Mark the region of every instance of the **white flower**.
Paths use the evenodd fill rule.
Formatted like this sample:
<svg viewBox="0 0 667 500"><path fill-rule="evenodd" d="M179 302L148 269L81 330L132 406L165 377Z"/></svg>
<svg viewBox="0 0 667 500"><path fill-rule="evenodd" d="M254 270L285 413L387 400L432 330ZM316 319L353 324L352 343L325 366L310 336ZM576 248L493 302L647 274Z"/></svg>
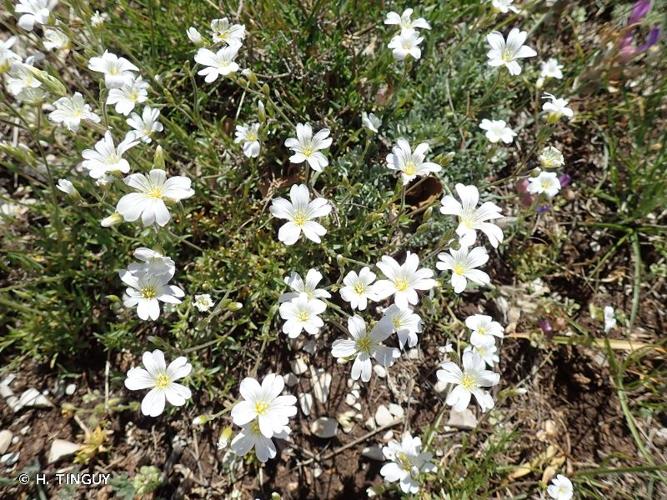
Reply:
<svg viewBox="0 0 667 500"><path fill-rule="evenodd" d="M557 148L550 146L546 146L542 151L539 157L539 161L544 168L557 168L563 166L565 162L562 154Z"/></svg>
<svg viewBox="0 0 667 500"><path fill-rule="evenodd" d="M0 74L6 72L10 68L13 61L20 61L20 57L10 49L16 43L16 37L11 36L6 40L0 43Z"/></svg>
<svg viewBox="0 0 667 500"><path fill-rule="evenodd" d="M383 466L380 471L381 474L388 483L399 481L400 488L405 493L416 494L419 490L419 475L424 472L432 472L436 471L436 466L431 462L432 458L432 454L428 452L421 452L422 445L420 437L413 437L407 432L403 434L401 443L394 440L390 441L387 446L382 449L384 457L391 461Z"/></svg>
<svg viewBox="0 0 667 500"><path fill-rule="evenodd" d="M203 38L196 28L192 26L188 28L186 32L188 37L190 41L196 45L198 45L202 44L203 40Z"/></svg>
<svg viewBox="0 0 667 500"><path fill-rule="evenodd" d="M490 142L495 143L499 142L501 139L504 143L508 144L512 143L514 138L517 134L508 126L504 120L493 120L483 119L480 124L480 128L486 131L485 135Z"/></svg>
<svg viewBox="0 0 667 500"><path fill-rule="evenodd" d="M364 127L374 133L378 133L379 129L382 124L382 120L377 116L373 113L362 112L362 123Z"/></svg>
<svg viewBox="0 0 667 500"><path fill-rule="evenodd" d="M321 172L329 163L327 157L320 151L330 147L333 139L329 137L330 133L329 129L323 128L314 135L310 124L303 124L299 123L296 127L296 138L288 138L285 142L285 146L292 150L293 154L289 159L291 163L299 164L306 161L311 168L316 171Z"/></svg>
<svg viewBox="0 0 667 500"><path fill-rule="evenodd" d="M188 363L185 357L178 357L167 366L162 351L156 349L152 352L145 352L142 357L144 368L137 367L131 368L128 372L124 383L127 389L134 391L136 390L151 389L143 399L141 406L142 415L157 417L163 412L166 401L175 406L183 406L187 399L191 398L191 390L175 381L187 376L192 372L192 365Z"/></svg>
<svg viewBox="0 0 667 500"><path fill-rule="evenodd" d="M173 260L159 252L145 247L139 247L133 253L134 257L140 261L139 263L133 263L129 265L127 270L136 276L139 276L146 273L153 274L162 274L166 275L171 279L175 273L175 264Z"/></svg>
<svg viewBox="0 0 667 500"><path fill-rule="evenodd" d="M358 275L355 271L351 271L344 277L343 282L344 286L340 290L341 297L344 301L349 302L352 309L366 310L368 300L377 301L378 299L373 283L376 279L376 275L367 267L363 267Z"/></svg>
<svg viewBox="0 0 667 500"><path fill-rule="evenodd" d="M499 384L500 375L487 369L484 360L475 352L469 351L463 353L462 358L463 372L455 362L447 362L442 365L442 369L437 371L436 375L439 381L456 385L447 396L446 403L456 411L461 412L467 408L473 395L483 412L493 408L494 404L492 396L484 388Z"/></svg>
<svg viewBox="0 0 667 500"><path fill-rule="evenodd" d="M128 222L136 221L140 216L145 227L154 224L165 226L169 221L171 216L165 203L178 201L194 196L194 191L191 187L191 180L184 176L175 176L168 179L164 170L158 169L152 169L147 176L143 174L132 174L125 178L124 182L138 192L124 195L117 204L116 209L124 218Z"/></svg>
<svg viewBox="0 0 667 500"><path fill-rule="evenodd" d="M169 285L170 275L162 272L154 273L149 267L143 273L134 272L129 268L119 272L120 278L128 287L123 298L124 306L130 308L136 307L138 316L143 320L151 319L155 320L159 317L160 311L159 301L171 304L180 304L184 293L182 289L174 285Z"/></svg>
<svg viewBox="0 0 667 500"><path fill-rule="evenodd" d="M608 305L604 307L604 329L605 333L609 332L612 329L616 327L617 321L615 317L614 308Z"/></svg>
<svg viewBox="0 0 667 500"><path fill-rule="evenodd" d="M477 235L476 230L482 231L488 238L491 244L495 249L503 240L503 232L497 225L485 221L502 218L501 209L492 202L485 202L478 209L479 193L476 187L472 185L466 186L457 182L455 188L461 201L457 201L453 196L448 195L444 196L441 203L440 212L446 215L456 215L460 219L456 231L462 243L470 246L476 241Z"/></svg>
<svg viewBox="0 0 667 500"><path fill-rule="evenodd" d="M43 40L44 46L47 50L62 49L69 47L69 38L65 33L58 29L46 28L44 31L44 35Z"/></svg>
<svg viewBox="0 0 667 500"><path fill-rule="evenodd" d="M291 288L292 292L282 294L279 299L280 302L286 302L302 296L310 300L315 299L330 298L331 294L326 290L316 288L323 277L321 273L315 269L311 269L307 272L305 281L297 272L292 272L289 276L284 278L284 282Z"/></svg>
<svg viewBox="0 0 667 500"><path fill-rule="evenodd" d="M406 308L402 309L393 304L383 312L383 316L381 320L390 324L393 331L397 333L399 340L399 344L403 349L406 343L410 348L415 347L418 342L418 335L421 331L421 319L419 315L413 312L412 308Z"/></svg>
<svg viewBox="0 0 667 500"><path fill-rule="evenodd" d="M546 61L541 63L540 77L545 78L549 78L562 79L563 75L562 71L563 65L559 64L558 60L554 58L551 58Z"/></svg>
<svg viewBox="0 0 667 500"><path fill-rule="evenodd" d="M59 179L59 180L56 186L58 190L59 190L70 196L77 196L78 192L72 183L72 182L66 179Z"/></svg>
<svg viewBox="0 0 667 500"><path fill-rule="evenodd" d="M107 88L117 88L132 81L135 77L135 72L140 72L137 67L125 58L117 56L107 50L100 57L92 57L89 62L88 68L93 71L103 73L105 78L105 84Z"/></svg>
<svg viewBox="0 0 667 500"><path fill-rule="evenodd" d="M495 344L491 344L489 345L467 346L463 353L471 351L475 353L482 359L483 359L487 366L492 367L499 362L499 357L497 354L497 348Z"/></svg>
<svg viewBox="0 0 667 500"><path fill-rule="evenodd" d="M242 426L257 420L259 432L268 439L282 431L289 424L289 418L297 414L296 399L293 395L281 395L285 384L282 376L272 373L265 376L260 385L256 379L249 377L244 378L240 385L240 393L243 400L235 404L230 414L235 425Z"/></svg>
<svg viewBox="0 0 667 500"><path fill-rule="evenodd" d="M375 289L378 296L379 301L394 295L394 301L397 306L404 309L408 307L408 304L416 305L419 300L417 290L427 291L434 287L436 283L432 278L434 273L431 269L425 268L419 269L419 256L408 251L406 255L405 261L401 266L394 258L385 255L377 265L380 269L387 279L378 281L375 285Z"/></svg>
<svg viewBox="0 0 667 500"><path fill-rule="evenodd" d="M82 166L88 170L91 177L95 179L99 179L108 173L115 172L128 173L130 169L129 162L122 157L125 152L138 144L131 137L127 137L116 147L110 131L107 131L103 139L96 143L94 149L87 149L82 152L83 161Z"/></svg>
<svg viewBox="0 0 667 500"><path fill-rule="evenodd" d="M573 496L573 486L570 480L566 476L558 474L555 478L552 479L551 484L547 488L547 492L550 497L555 500L570 500Z"/></svg>
<svg viewBox="0 0 667 500"><path fill-rule="evenodd" d="M558 98L551 94L545 92L544 98L550 100L543 104L542 110L548 113L547 118L551 123L558 121L560 117L564 116L570 119L574 116L573 110L568 105L568 100L562 98Z"/></svg>
<svg viewBox="0 0 667 500"><path fill-rule="evenodd" d="M260 431L258 421L252 421L247 424L243 425L240 433L234 437L231 444L231 448L234 453L239 456L245 456L250 450L254 449L257 458L262 464L270 459L275 458L277 451L272 439L264 436ZM289 427L284 427L280 432L274 433L273 437L280 439L287 439L290 432Z"/></svg>
<svg viewBox="0 0 667 500"><path fill-rule="evenodd" d="M290 190L290 201L281 197L273 199L270 211L274 217L289 221L280 227L278 235L279 240L287 245L293 245L300 237L302 232L307 239L317 243L321 242L320 237L326 234L326 229L321 225L313 220L327 215L331 212L332 208L328 201L323 198L317 198L311 201L307 186L304 184L292 186Z"/></svg>
<svg viewBox="0 0 667 500"><path fill-rule="evenodd" d="M258 157L260 153L259 131L260 123L254 123L247 125L237 125L235 131L235 143L239 143L243 142L243 152L246 157L250 158L254 158Z"/></svg>
<svg viewBox="0 0 667 500"><path fill-rule="evenodd" d="M487 53L488 63L491 67L505 66L511 75L519 75L521 72L521 67L517 61L517 59L533 57L537 55L536 51L524 44L527 37L527 32L514 28L510 32L506 40L501 33L495 31L487 35L487 41L491 48Z"/></svg>
<svg viewBox="0 0 667 500"><path fill-rule="evenodd" d="M52 104L56 109L50 113L48 117L50 121L64 125L69 130L74 132L78 131L82 118L96 123L100 123L100 117L91 111L91 106L85 103L82 95L77 91L72 97L67 96L59 98Z"/></svg>
<svg viewBox="0 0 667 500"><path fill-rule="evenodd" d="M382 343L393 333L389 324L380 322L376 323L371 331L367 332L364 320L356 315L348 319L348 331L353 339L339 339L334 341L332 347L332 355L337 358L348 358L355 357L351 372L352 381L360 378L364 382L369 382L372 371L371 358L375 359L379 364L385 367L391 366L396 358L400 357L400 350L382 345Z"/></svg>
<svg viewBox="0 0 667 500"><path fill-rule="evenodd" d="M431 173L435 173L441 171L441 167L435 163L425 161L425 157L429 149L428 143L422 143L417 146L413 153L407 140L403 139L397 139L397 145L393 147L392 152L386 156L387 168L401 172L403 185L407 185L411 181L418 176L426 176Z"/></svg>
<svg viewBox="0 0 667 500"><path fill-rule="evenodd" d="M101 13L96 10L92 16L91 15L90 21L93 28L98 27L100 26L109 19L109 16L107 12Z"/></svg>
<svg viewBox="0 0 667 500"><path fill-rule="evenodd" d="M14 8L18 18L17 24L23 29L27 31L32 31L35 24L42 25L47 23L52 9L57 5L58 1L56 0L20 0Z"/></svg>
<svg viewBox="0 0 667 500"><path fill-rule="evenodd" d="M195 300L193 304L201 312L205 312L209 310L213 307L214 303L211 298L210 294L199 294L195 296Z"/></svg>
<svg viewBox="0 0 667 500"><path fill-rule="evenodd" d="M500 323L493 321L491 317L487 315L476 314L466 318L465 325L472 331L470 339L470 343L474 346L480 346L495 345L494 337L503 338L504 334L504 330Z"/></svg>
<svg viewBox="0 0 667 500"><path fill-rule="evenodd" d="M423 18L418 18L413 21L411 18L413 11L412 7L404 10L401 15L393 11L388 13L383 24L392 25L398 25L402 31L407 31L421 29L426 29L430 30L431 28L430 24Z"/></svg>
<svg viewBox="0 0 667 500"><path fill-rule="evenodd" d="M149 88L149 84L143 80L141 76L125 82L122 86L116 88L112 88L109 92L106 103L108 105L115 105L115 111L126 116L132 111L137 103L144 103L147 99L147 92Z"/></svg>
<svg viewBox="0 0 667 500"><path fill-rule="evenodd" d="M234 61L241 46L240 44L233 44L220 49L215 53L208 49L204 48L200 48L197 52L194 59L198 63L206 67L202 69L197 73L205 77L205 83L213 83L220 76L226 76L238 71L239 65Z"/></svg>
<svg viewBox="0 0 667 500"><path fill-rule="evenodd" d="M469 251L467 246L461 245L459 250L450 249L448 253L441 253L437 255L440 262L435 265L441 271L452 270L451 283L456 294L460 293L464 291L467 285L467 279L479 285L490 285L490 279L488 274L476 268L485 264L489 258L487 251L484 247L476 247Z"/></svg>
<svg viewBox="0 0 667 500"><path fill-rule="evenodd" d="M316 335L324 324L323 320L318 316L326 310L326 304L322 301L318 299L310 299L302 295L290 301L282 303L279 308L279 314L285 321L282 328L283 333L285 333L291 338L296 338L304 330L311 335Z"/></svg>
<svg viewBox="0 0 667 500"><path fill-rule="evenodd" d="M19 101L34 102L40 101L44 97L45 93L42 88L42 84L35 75L33 71L33 66L19 62L13 62L10 67L6 80L7 87L10 93L16 97Z"/></svg>
<svg viewBox="0 0 667 500"><path fill-rule="evenodd" d="M540 194L544 193L548 198L552 198L560 191L561 187L557 174L554 172L541 171L538 176L529 178L528 181L527 191L532 194Z"/></svg>
<svg viewBox="0 0 667 500"><path fill-rule="evenodd" d="M228 45L241 45L245 37L245 26L241 24L231 24L227 18L220 19L215 19L211 21L211 34L212 38L215 43L225 43Z"/></svg>
<svg viewBox="0 0 667 500"><path fill-rule="evenodd" d="M501 13L505 14L511 11L515 13L521 12L517 7L513 5L513 0L492 0L492 5L495 10Z"/></svg>
<svg viewBox="0 0 667 500"><path fill-rule="evenodd" d="M160 116L160 110L149 106L145 106L140 117L136 112L131 113L126 123L135 130L130 132L133 136L134 140L140 140L145 143L151 143L153 134L156 133L162 132L164 128L162 124L158 121Z"/></svg>
<svg viewBox="0 0 667 500"><path fill-rule="evenodd" d="M421 57L421 49L419 46L423 40L423 37L420 37L417 31L411 31L403 31L391 38L388 48L392 49L393 56L398 61L403 61L409 56L418 61Z"/></svg>

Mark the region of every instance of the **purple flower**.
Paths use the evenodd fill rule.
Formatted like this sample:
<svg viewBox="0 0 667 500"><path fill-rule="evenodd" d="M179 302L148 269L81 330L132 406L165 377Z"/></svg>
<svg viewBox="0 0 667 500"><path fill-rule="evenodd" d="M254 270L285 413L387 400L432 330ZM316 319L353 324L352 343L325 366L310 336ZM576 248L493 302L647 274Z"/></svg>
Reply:
<svg viewBox="0 0 667 500"><path fill-rule="evenodd" d="M628 25L632 25L637 24L646 16L651 9L651 0L638 0L634 5L630 16L628 20Z"/></svg>
<svg viewBox="0 0 667 500"><path fill-rule="evenodd" d="M566 187L570 184L572 179L570 175L568 174L562 174L558 179L562 189Z"/></svg>
<svg viewBox="0 0 667 500"><path fill-rule="evenodd" d="M545 335L550 335L553 331L552 325L548 319L543 319L538 322L538 325Z"/></svg>

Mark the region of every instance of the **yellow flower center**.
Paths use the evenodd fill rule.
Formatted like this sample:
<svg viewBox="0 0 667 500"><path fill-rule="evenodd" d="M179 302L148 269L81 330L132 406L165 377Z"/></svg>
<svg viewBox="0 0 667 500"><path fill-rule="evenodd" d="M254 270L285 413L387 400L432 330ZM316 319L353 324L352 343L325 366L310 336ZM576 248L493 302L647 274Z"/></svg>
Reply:
<svg viewBox="0 0 667 500"><path fill-rule="evenodd" d="M514 55L513 51L507 48L506 48L502 50L501 58L505 63L510 62L514 59Z"/></svg>
<svg viewBox="0 0 667 500"><path fill-rule="evenodd" d="M470 230L475 228L474 227L474 218L470 215L465 214L460 217L460 224L464 226L465 228Z"/></svg>
<svg viewBox="0 0 667 500"><path fill-rule="evenodd" d="M163 191L161 187L152 187L151 189L147 191L146 195L151 198L160 199L162 199L164 195Z"/></svg>
<svg viewBox="0 0 667 500"><path fill-rule="evenodd" d="M417 170L416 164L412 161L410 161L405 165L404 172L405 174L411 176L416 174Z"/></svg>
<svg viewBox="0 0 667 500"><path fill-rule="evenodd" d="M406 279L402 278L397 278L394 282L394 283L396 290L402 292L408 289L409 285L409 283Z"/></svg>
<svg viewBox="0 0 667 500"><path fill-rule="evenodd" d="M156 378L155 383L155 387L158 389L165 389L169 386L171 382L169 377L168 375L163 373L164 374L159 374Z"/></svg>
<svg viewBox="0 0 667 500"><path fill-rule="evenodd" d="M360 282L357 282L354 286L353 288L355 293L359 295L361 295L366 291L366 287L364 283Z"/></svg>
<svg viewBox="0 0 667 500"><path fill-rule="evenodd" d="M309 312L305 311L300 311L297 315L297 319L302 322L304 322L308 321L310 316Z"/></svg>
<svg viewBox="0 0 667 500"><path fill-rule="evenodd" d="M404 470L410 471L412 467L412 464L407 454L403 452L400 452L396 454L396 460L400 467Z"/></svg>
<svg viewBox="0 0 667 500"><path fill-rule="evenodd" d="M465 271L465 267L461 264L455 264L453 267L453 273L460 276L464 275Z"/></svg>
<svg viewBox="0 0 667 500"><path fill-rule="evenodd" d="M128 99L132 101L132 102L136 102L139 96L139 92L135 89L134 89L129 93L128 98Z"/></svg>
<svg viewBox="0 0 667 500"><path fill-rule="evenodd" d="M308 145L308 146L303 147L302 152L303 155L307 157L308 157L312 156L315 151L312 145Z"/></svg>
<svg viewBox="0 0 667 500"><path fill-rule="evenodd" d="M478 333L482 335L486 335L487 331L487 329L486 328L482 326L477 329Z"/></svg>
<svg viewBox="0 0 667 500"><path fill-rule="evenodd" d="M140 292L143 298L148 299L153 299L157 297L157 291L155 287L153 286L148 286L141 289Z"/></svg>
<svg viewBox="0 0 667 500"><path fill-rule="evenodd" d="M477 388L477 386L476 381L474 377L468 374L464 374L461 381L461 385L468 391L472 391L472 390Z"/></svg>
<svg viewBox="0 0 667 500"><path fill-rule="evenodd" d="M114 65L109 69L108 73L111 75L118 75L120 72L118 67Z"/></svg>
<svg viewBox="0 0 667 500"><path fill-rule="evenodd" d="M246 141L251 142L256 141L258 138L257 134L253 131L250 131L246 133Z"/></svg>
<svg viewBox="0 0 667 500"><path fill-rule="evenodd" d="M366 353L370 353L371 345L372 344L371 339L369 335L366 335L362 337L358 339L357 339L355 344L358 351Z"/></svg>
<svg viewBox="0 0 667 500"><path fill-rule="evenodd" d="M402 322L400 317L398 316L396 316L391 319L391 321L394 328L394 329L398 330L402 326Z"/></svg>
<svg viewBox="0 0 667 500"><path fill-rule="evenodd" d="M263 401L259 401L255 403L255 410L258 415L264 415L267 411L268 410L270 405L267 402Z"/></svg>
<svg viewBox="0 0 667 500"><path fill-rule="evenodd" d="M301 210L297 210L293 216L293 220L294 224L300 227L302 227L307 221L307 219L305 213Z"/></svg>

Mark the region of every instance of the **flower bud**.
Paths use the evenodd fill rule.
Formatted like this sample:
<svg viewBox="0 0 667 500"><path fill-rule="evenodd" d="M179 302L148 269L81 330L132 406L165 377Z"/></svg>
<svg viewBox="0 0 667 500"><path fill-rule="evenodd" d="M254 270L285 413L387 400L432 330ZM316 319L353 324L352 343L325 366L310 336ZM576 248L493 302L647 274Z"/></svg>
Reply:
<svg viewBox="0 0 667 500"><path fill-rule="evenodd" d="M101 220L101 226L106 227L111 227L118 224L122 223L124 219L123 218L118 212L115 212L109 216Z"/></svg>
<svg viewBox="0 0 667 500"><path fill-rule="evenodd" d="M60 82L60 80L37 68L33 66L24 66L32 72L36 79L40 81L45 87L49 92L57 96L64 96L68 95L66 87Z"/></svg>
<svg viewBox="0 0 667 500"><path fill-rule="evenodd" d="M165 168L165 164L164 151L162 147L158 145L155 152L154 157L154 167L160 169L164 170Z"/></svg>

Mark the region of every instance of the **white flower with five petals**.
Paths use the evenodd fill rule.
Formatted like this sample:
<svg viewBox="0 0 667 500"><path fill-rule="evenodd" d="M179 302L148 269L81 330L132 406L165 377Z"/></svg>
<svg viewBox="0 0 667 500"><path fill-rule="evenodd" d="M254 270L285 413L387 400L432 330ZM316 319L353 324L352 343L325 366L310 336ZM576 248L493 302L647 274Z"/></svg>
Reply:
<svg viewBox="0 0 667 500"><path fill-rule="evenodd" d="M138 316L143 320L157 320L160 314L160 307L159 302L174 304L181 304L181 298L185 295L182 289L174 285L169 285L171 275L160 272L153 272L150 268L141 273L134 272L129 268L119 272L120 279L128 286L123 297L123 302L125 307L132 308L136 307Z"/></svg>
<svg viewBox="0 0 667 500"><path fill-rule="evenodd" d="M384 21L384 24L389 25L396 25L400 27L402 31L408 31L422 29L430 30L431 28L430 24L423 18L419 18L412 20L413 8L406 8L401 15L393 11L388 13Z"/></svg>
<svg viewBox="0 0 667 500"><path fill-rule="evenodd" d="M386 160L388 169L399 171L402 177L403 185L407 185L411 181L419 176L424 176L441 171L441 166L435 163L425 161L425 157L429 149L428 143L422 143L417 146L413 153L407 140L403 139L397 139L397 145L393 147L392 153L388 154Z"/></svg>
<svg viewBox="0 0 667 500"><path fill-rule="evenodd" d="M484 247L476 247L471 250L466 246L461 244L458 250L450 249L448 253L441 253L437 255L440 261L435 265L441 271L452 270L451 283L456 294L460 293L464 291L467 285L467 279L479 285L490 285L490 279L488 274L476 268L485 264L489 258L487 251Z"/></svg>
<svg viewBox="0 0 667 500"><path fill-rule="evenodd" d="M298 273L293 272L288 276L284 278L284 282L289 286L292 291L282 294L279 299L280 303L290 301L301 296L305 297L309 300L326 298L330 298L331 294L326 290L316 288L323 278L322 274L315 269L309 269L304 280Z"/></svg>
<svg viewBox="0 0 667 500"><path fill-rule="evenodd" d="M258 157L260 153L259 131L260 123L255 123L247 125L237 125L235 131L235 136L234 143L243 143L243 152L246 157L250 158L254 158Z"/></svg>
<svg viewBox="0 0 667 500"><path fill-rule="evenodd" d="M145 102L147 99L147 93L150 85L139 76L123 83L121 86L110 89L106 102L107 106L115 105L115 111L126 116L133 110L136 104Z"/></svg>
<svg viewBox="0 0 667 500"><path fill-rule="evenodd" d="M140 72L136 66L126 59L118 56L106 50L102 56L92 57L89 61L88 68L93 71L103 73L105 78L105 84L107 88L118 88L132 81L135 77L135 72Z"/></svg>
<svg viewBox="0 0 667 500"><path fill-rule="evenodd" d="M453 407L454 411L463 412L468 406L473 395L483 412L493 408L494 404L493 398L485 388L497 385L500 379L499 374L486 369L486 365L483 359L474 351L463 352L462 359L463 371L455 362L447 362L442 365L442 369L437 371L436 375L439 381L455 385L446 398L446 404Z"/></svg>
<svg viewBox="0 0 667 500"><path fill-rule="evenodd" d="M375 290L378 295L378 300L383 300L393 295L395 304L399 307L405 309L410 304L415 305L420 301L416 290L427 291L434 287L436 283L433 277L433 270L426 268L419 268L419 256L408 251L404 263L400 264L393 258L389 256L383 256L381 260L377 265L383 273L387 279L377 281L375 285Z"/></svg>
<svg viewBox="0 0 667 500"><path fill-rule="evenodd" d="M276 374L269 374L264 377L261 384L255 379L251 377L244 378L240 385L240 393L243 400L235 404L230 414L235 425L242 426L255 421L260 432L264 437L269 438L282 431L287 425L290 418L297 414L296 397L289 395L281 395L285 385L283 377Z"/></svg>
<svg viewBox="0 0 667 500"><path fill-rule="evenodd" d="M411 30L404 30L393 37L388 45L388 48L392 49L393 56L398 61L403 61L409 56L418 61L421 57L421 50L420 45L424 37L420 37L417 31Z"/></svg>
<svg viewBox="0 0 667 500"><path fill-rule="evenodd" d="M413 437L407 432L403 434L400 444L395 440L390 441L382 450L384 457L391 461L383 466L380 471L386 482L394 482L398 481L401 491L406 494L416 494L419 490L419 474L437 471L436 465L431 462L433 455L429 452L423 452L421 439L418 437Z"/></svg>
<svg viewBox="0 0 667 500"><path fill-rule="evenodd" d="M510 128L504 120L493 120L483 119L480 124L481 129L485 130L485 135L488 140L493 143L496 143L502 140L506 144L512 143L514 138L517 134Z"/></svg>
<svg viewBox="0 0 667 500"><path fill-rule="evenodd" d="M162 124L158 121L160 116L160 110L149 106L145 106L141 116L135 112L131 113L126 122L133 130L127 134L133 134L133 138L136 140L140 140L145 143L152 143L152 137L155 133L162 132L164 128Z"/></svg>
<svg viewBox="0 0 667 500"><path fill-rule="evenodd" d="M372 371L372 358L383 367L391 366L400 355L400 351L382 344L393 332L389 324L380 322L376 323L370 332L367 332L364 320L356 315L348 319L348 330L352 339L339 339L334 341L332 347L332 355L337 358L355 358L351 372L352 381L360 379L364 382L369 382Z"/></svg>
<svg viewBox="0 0 667 500"><path fill-rule="evenodd" d="M573 486L570 480L564 475L559 474L554 478L552 479L551 483L547 488L547 493L552 499L557 500L570 500L574 496Z"/></svg>
<svg viewBox="0 0 667 500"><path fill-rule="evenodd" d="M476 314L466 318L465 324L471 331L470 343L474 346L493 345L495 344L494 337L503 338L504 334L504 329L500 324L487 315Z"/></svg>
<svg viewBox="0 0 667 500"><path fill-rule="evenodd" d="M278 234L278 239L286 245L293 245L300 237L302 232L307 239L317 243L321 242L321 236L325 235L327 231L321 224L317 223L314 219L328 215L333 208L325 198L316 198L310 202L310 195L306 184L292 186L290 190L290 201L281 197L273 199L270 211L274 217L289 221L280 227Z"/></svg>
<svg viewBox="0 0 667 500"><path fill-rule="evenodd" d="M321 172L329 163L327 157L319 151L329 148L332 144L332 140L329 129L323 128L314 135L310 124L303 124L299 123L296 127L296 138L288 138L285 142L285 146L292 150L293 154L289 159L291 163L299 164L305 161L314 171Z"/></svg>
<svg viewBox="0 0 667 500"><path fill-rule="evenodd" d="M18 26L27 31L32 31L35 24L39 25L43 25L47 23L52 9L57 5L58 0L19 0L15 7L15 12L18 18Z"/></svg>
<svg viewBox="0 0 667 500"><path fill-rule="evenodd" d="M344 301L349 302L352 309L365 310L369 300L378 301L376 290L373 284L376 279L376 275L367 267L363 267L358 274L354 271L350 271L343 279L343 286L340 290L341 297Z"/></svg>
<svg viewBox="0 0 667 500"><path fill-rule="evenodd" d="M238 42L224 47L215 52L205 48L200 48L197 52L194 58L196 62L205 67L198 72L198 74L204 76L206 83L211 83L217 80L219 76L226 76L235 73L239 70L239 66L235 61L241 46Z"/></svg>
<svg viewBox="0 0 667 500"><path fill-rule="evenodd" d="M295 338L299 336L304 329L311 336L317 334L324 324L323 320L318 316L326 310L326 304L322 301L318 299L310 299L303 295L289 301L281 304L279 308L279 314L285 321L282 328L283 333L285 333L291 338Z"/></svg>
<svg viewBox="0 0 667 500"><path fill-rule="evenodd" d="M124 153L138 144L132 137L128 136L116 146L114 140L110 131L107 131L102 139L95 144L94 149L87 149L82 152L83 161L81 166L88 170L91 177L95 179L102 179L105 175L116 172L128 173L130 169L128 161L123 158Z"/></svg>
<svg viewBox="0 0 667 500"><path fill-rule="evenodd" d="M220 19L215 19L211 21L211 37L215 43L224 43L228 45L240 45L242 44L246 34L244 25L240 24L231 24L227 18Z"/></svg>
<svg viewBox="0 0 667 500"><path fill-rule="evenodd" d="M183 406L187 399L192 398L190 389L174 381L188 376L192 370L192 365L188 363L185 357L178 357L167 366L162 351L156 349L152 352L144 352L142 359L145 368L136 367L129 370L124 383L127 388L133 391L147 389L151 389L144 398L141 405L141 411L145 416L157 417L163 412L166 401L175 406Z"/></svg>
<svg viewBox="0 0 667 500"><path fill-rule="evenodd" d="M486 36L487 41L491 48L487 54L489 65L494 67L505 66L511 75L519 75L521 72L521 67L518 62L519 59L533 57L537 55L536 51L528 46L524 45L527 37L527 32L514 28L510 32L506 40L500 32L495 31Z"/></svg>
<svg viewBox="0 0 667 500"><path fill-rule="evenodd" d="M406 343L411 348L416 346L418 342L418 335L422 329L421 324L422 322L420 316L414 312L411 308L406 308L402 309L393 304L384 311L381 321L389 323L393 331L397 333L400 347L404 348Z"/></svg>
<svg viewBox="0 0 667 500"><path fill-rule="evenodd" d="M91 111L91 106L85 103L82 95L77 91L72 97L66 96L60 98L53 103L55 110L50 113L48 117L52 122L64 125L67 129L74 132L78 131L81 120L88 120L95 123L100 123L100 117Z"/></svg>
<svg viewBox="0 0 667 500"><path fill-rule="evenodd" d="M155 224L162 227L168 223L171 216L165 202L174 202L189 198L194 195L194 191L191 187L191 180L184 176L175 176L168 179L165 171L160 169L152 169L147 176L143 174L132 174L124 179L125 184L138 191L124 195L118 202L115 210L122 215L125 221L130 222L136 221L141 217L144 226Z"/></svg>
<svg viewBox="0 0 667 500"><path fill-rule="evenodd" d="M460 202L450 195L443 196L440 212L447 215L458 215L459 222L456 231L463 245L470 246L476 241L477 235L476 230L481 230L488 238L491 244L495 249L503 240L503 232L499 226L485 221L502 218L501 209L492 202L485 202L478 209L479 193L474 185L465 186L459 182L455 187L461 201Z"/></svg>

